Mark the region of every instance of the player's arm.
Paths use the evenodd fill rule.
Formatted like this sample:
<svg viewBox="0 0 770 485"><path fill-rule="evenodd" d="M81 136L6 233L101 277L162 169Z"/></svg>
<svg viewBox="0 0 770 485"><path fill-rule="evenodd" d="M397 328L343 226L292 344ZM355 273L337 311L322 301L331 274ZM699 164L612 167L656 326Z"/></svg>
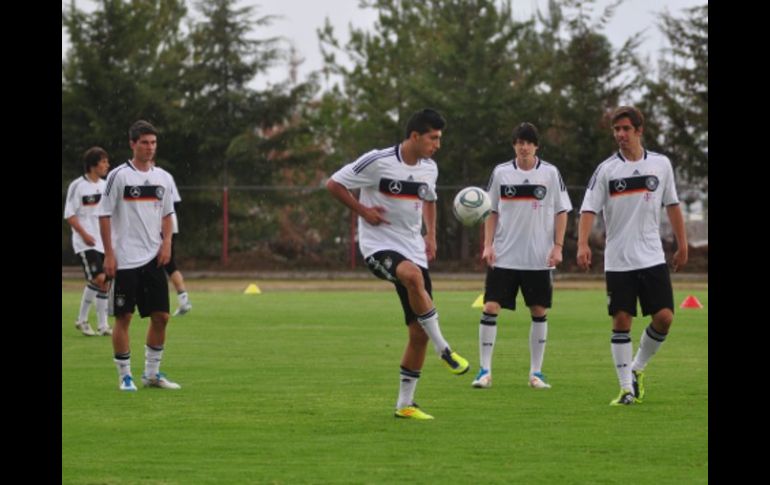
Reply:
<svg viewBox="0 0 770 485"><path fill-rule="evenodd" d="M554 226L554 239L552 248L549 254L547 263L549 267L554 267L562 262L563 258L563 248L567 223L567 211L563 211L555 215Z"/></svg>
<svg viewBox="0 0 770 485"><path fill-rule="evenodd" d="M111 239L111 217L107 215L103 215L99 217L100 233L104 248L104 263L103 265L105 273L108 279L114 278L116 270L116 263L115 256Z"/></svg>
<svg viewBox="0 0 770 485"><path fill-rule="evenodd" d="M591 265L591 250L588 242L590 233L594 223L596 214L590 211L583 211L580 216L579 223L577 261L579 267L586 270L590 269Z"/></svg>
<svg viewBox="0 0 770 485"><path fill-rule="evenodd" d="M325 185L334 197L363 218L368 223L375 226L381 223L389 223L384 217L385 209L379 206L369 207L364 206L357 200L347 188L338 182L330 178Z"/></svg>
<svg viewBox="0 0 770 485"><path fill-rule="evenodd" d="M484 222L484 246L482 254L482 260L490 267L494 267L496 256L493 244L495 232L499 217L498 212L492 211Z"/></svg>
<svg viewBox="0 0 770 485"><path fill-rule="evenodd" d="M164 266L171 260L171 245L173 225L172 224L172 217L173 211L162 218L162 243L158 253L158 266Z"/></svg>
<svg viewBox="0 0 770 485"><path fill-rule="evenodd" d="M684 220L679 204L674 204L666 207L667 214L673 230L677 243L677 249L673 256L672 267L675 272L686 264L688 260L688 244Z"/></svg>
<svg viewBox="0 0 770 485"><path fill-rule="evenodd" d="M82 226L79 221L79 219L75 214L66 219L67 221L74 231L78 233L86 244L91 247L95 246L96 242L95 238L88 233Z"/></svg>
<svg viewBox="0 0 770 485"><path fill-rule="evenodd" d="M426 233L424 236L426 250L427 260L431 261L435 259L437 250L436 233L436 203L432 201L423 201L423 221L426 229Z"/></svg>

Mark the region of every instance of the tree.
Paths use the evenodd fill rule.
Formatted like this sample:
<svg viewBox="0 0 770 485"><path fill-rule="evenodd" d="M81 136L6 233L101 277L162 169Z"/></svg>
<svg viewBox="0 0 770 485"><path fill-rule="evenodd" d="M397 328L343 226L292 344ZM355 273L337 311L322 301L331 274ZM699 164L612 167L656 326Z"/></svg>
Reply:
<svg viewBox="0 0 770 485"><path fill-rule="evenodd" d="M684 17L678 18L666 12L660 14L660 27L671 47L664 51L665 56L661 59L659 79L648 83L649 90L645 100L645 114L654 119L658 129L647 138L656 149L671 156L673 163L685 180L699 184L707 191L708 161L708 5L685 9Z"/></svg>

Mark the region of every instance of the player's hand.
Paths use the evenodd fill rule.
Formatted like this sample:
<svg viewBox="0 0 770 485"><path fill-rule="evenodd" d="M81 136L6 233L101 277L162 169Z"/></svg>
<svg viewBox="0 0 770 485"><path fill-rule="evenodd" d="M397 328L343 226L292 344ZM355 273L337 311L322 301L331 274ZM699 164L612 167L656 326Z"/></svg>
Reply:
<svg viewBox="0 0 770 485"><path fill-rule="evenodd" d="M426 235L424 238L425 242L425 247L427 259L428 261L432 261L436 258L437 250L437 245L435 237L436 236L430 237Z"/></svg>
<svg viewBox="0 0 770 485"><path fill-rule="evenodd" d="M554 244L553 248L552 248L547 259L547 263L548 267L554 267L561 263L563 259L562 248L561 246Z"/></svg>
<svg viewBox="0 0 770 485"><path fill-rule="evenodd" d="M391 223L385 219L384 215L386 211L384 207L378 206L374 206L369 208L365 208L364 212L362 216L365 220L365 221L371 225L376 226L382 223L389 224Z"/></svg>
<svg viewBox="0 0 770 485"><path fill-rule="evenodd" d="M113 279L115 277L116 269L116 262L113 254L105 254L103 266L105 274L107 280Z"/></svg>
<svg viewBox="0 0 770 485"><path fill-rule="evenodd" d="M591 267L591 252L590 248L586 245L578 247L577 259L577 263L580 268L588 271Z"/></svg>
<svg viewBox="0 0 770 485"><path fill-rule="evenodd" d="M156 266L160 267L164 266L170 261L171 257L171 250L170 243L167 244L165 239L157 255L158 265Z"/></svg>
<svg viewBox="0 0 770 485"><path fill-rule="evenodd" d="M684 249L679 249L674 253L673 258L671 264L675 273L686 264L688 260L688 252L687 248L682 248Z"/></svg>
<svg viewBox="0 0 770 485"><path fill-rule="evenodd" d="M496 259L496 255L493 246L485 246L481 258L489 267L494 267Z"/></svg>
<svg viewBox="0 0 770 485"><path fill-rule="evenodd" d="M85 234L83 237L84 242L90 247L91 247L95 246L96 242L95 238L93 237L89 234Z"/></svg>

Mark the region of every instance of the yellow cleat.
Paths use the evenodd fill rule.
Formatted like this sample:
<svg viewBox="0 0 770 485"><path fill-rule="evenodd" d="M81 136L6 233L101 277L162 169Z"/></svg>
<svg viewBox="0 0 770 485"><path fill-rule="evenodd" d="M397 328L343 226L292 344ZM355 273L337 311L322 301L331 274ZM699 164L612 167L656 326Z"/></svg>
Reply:
<svg viewBox="0 0 770 485"><path fill-rule="evenodd" d="M414 402L411 406L407 406L403 408L399 409L395 411L394 416L398 418L414 419L419 420L430 420L434 419L434 417L422 411Z"/></svg>
<svg viewBox="0 0 770 485"><path fill-rule="evenodd" d="M455 352L452 352L448 347L441 353L441 358L452 373L456 375L461 375L467 372L470 367L468 361Z"/></svg>

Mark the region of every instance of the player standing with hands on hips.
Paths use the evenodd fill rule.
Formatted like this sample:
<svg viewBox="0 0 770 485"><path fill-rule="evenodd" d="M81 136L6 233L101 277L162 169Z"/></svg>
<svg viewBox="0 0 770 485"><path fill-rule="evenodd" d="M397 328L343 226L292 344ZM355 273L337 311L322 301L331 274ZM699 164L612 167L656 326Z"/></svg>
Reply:
<svg viewBox="0 0 770 485"><path fill-rule="evenodd" d="M401 362L399 394L395 413L395 417L424 420L434 418L418 407L412 400L425 358L428 340L432 341L436 352L453 374L460 375L468 371L469 365L467 361L451 349L441 332L437 312L432 299L432 286L427 263L436 257L436 197L435 186L438 175L437 165L431 158L439 148L445 119L433 109L425 109L414 114L407 123L404 141L392 147L368 152L334 173L327 183L327 188L335 198L358 214L358 237L360 249L370 270L375 276L393 283L401 302L409 337ZM359 201L354 197L349 190L361 188ZM422 235L423 221L426 233Z"/></svg>
<svg viewBox="0 0 770 485"><path fill-rule="evenodd" d="M661 207L665 207L677 244L677 249L673 256L672 265L675 272L688 262L688 246L684 222L679 203L671 162L666 156L648 151L641 145L645 119L637 108L622 105L612 113L611 120L614 137L619 147L618 151L598 166L588 184L580 215L577 259L578 265L585 270L591 267L591 255L588 240L597 213L603 212L606 231L606 245L604 259L609 314L612 318L611 350L620 386L620 393L609 405L618 406L641 403L645 396L644 370L651 357L656 353L667 337L673 320L674 306L672 284L663 249L659 230ZM637 313L637 298L640 303L643 315L651 315L651 322L642 334L638 350L632 362L632 343L629 335L633 318Z"/></svg>
<svg viewBox="0 0 770 485"><path fill-rule="evenodd" d="M109 174L104 198L101 205L100 228L105 250L104 272L113 280L110 300L115 318L113 337L114 360L119 374L119 389L123 391L136 391L130 366L129 326L136 305L142 318L150 317L146 338L145 353L145 369L142 379L144 386L178 390L180 385L169 380L159 370L165 343L166 329L169 318L169 301L168 286L163 266L170 261L173 205L167 177L152 165L157 146L157 130L147 121L139 120L129 128L129 140L134 158L117 167Z"/></svg>

